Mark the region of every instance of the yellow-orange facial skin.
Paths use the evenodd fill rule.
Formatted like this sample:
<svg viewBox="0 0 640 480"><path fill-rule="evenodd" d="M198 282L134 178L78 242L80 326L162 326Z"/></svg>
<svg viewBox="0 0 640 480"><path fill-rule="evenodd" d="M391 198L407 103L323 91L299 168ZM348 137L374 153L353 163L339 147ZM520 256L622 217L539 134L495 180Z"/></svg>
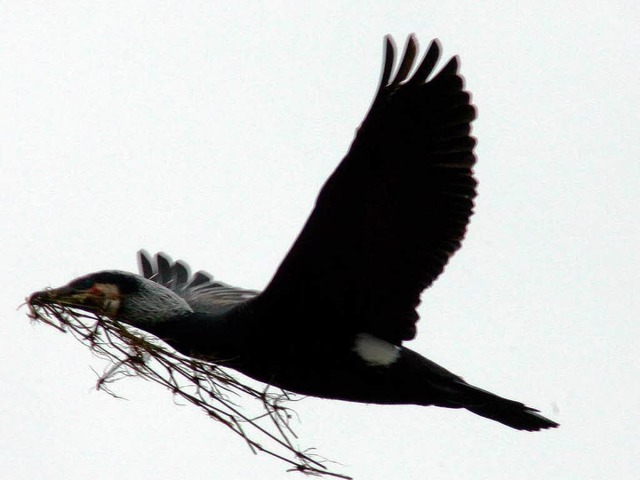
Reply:
<svg viewBox="0 0 640 480"><path fill-rule="evenodd" d="M121 301L121 297L119 289L116 285L103 283L96 283L86 290L79 290L69 286L38 292L32 295L31 300L34 303L53 303L82 309L104 315L111 318L115 318L120 307Z"/></svg>

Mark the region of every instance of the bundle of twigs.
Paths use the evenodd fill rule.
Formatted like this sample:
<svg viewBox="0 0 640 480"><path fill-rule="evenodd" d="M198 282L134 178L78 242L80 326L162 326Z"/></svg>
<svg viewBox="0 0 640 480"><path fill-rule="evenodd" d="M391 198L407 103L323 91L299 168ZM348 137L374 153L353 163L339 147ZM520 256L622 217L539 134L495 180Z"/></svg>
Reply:
<svg viewBox="0 0 640 480"><path fill-rule="evenodd" d="M331 471L324 465L324 460L301 449L295 445L296 436L290 425L294 412L283 404L293 399L287 392L268 388L260 390L241 382L214 364L179 354L158 339L135 328L99 315L78 310L70 306L46 301L47 296L38 292L27 300L30 319L47 324L63 332L71 332L73 336L100 358L108 361L110 365L98 379L95 387L117 397L110 389L113 382L126 377L137 376L161 385L170 390L174 396L200 408L210 417L223 424L244 439L254 453L263 452L290 464L290 471L348 479L351 478ZM260 414L250 415L242 412L247 399L258 402Z"/></svg>

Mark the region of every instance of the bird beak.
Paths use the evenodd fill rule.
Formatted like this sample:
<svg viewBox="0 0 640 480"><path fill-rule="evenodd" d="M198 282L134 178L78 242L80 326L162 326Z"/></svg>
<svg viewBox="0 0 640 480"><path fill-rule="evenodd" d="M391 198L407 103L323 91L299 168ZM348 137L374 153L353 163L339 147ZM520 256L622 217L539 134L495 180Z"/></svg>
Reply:
<svg viewBox="0 0 640 480"><path fill-rule="evenodd" d="M90 304L91 294L88 290L78 290L67 285L56 289L49 289L33 293L29 299L29 303L38 304L55 304L65 306L81 308L86 307Z"/></svg>
<svg viewBox="0 0 640 480"><path fill-rule="evenodd" d="M113 297L107 289L102 289L103 285L98 284L88 289L80 289L74 288L68 285L58 288L45 290L33 293L29 299L29 303L36 305L49 305L53 304L65 307L81 309L89 312L101 314L109 316L113 315L119 306L119 299Z"/></svg>

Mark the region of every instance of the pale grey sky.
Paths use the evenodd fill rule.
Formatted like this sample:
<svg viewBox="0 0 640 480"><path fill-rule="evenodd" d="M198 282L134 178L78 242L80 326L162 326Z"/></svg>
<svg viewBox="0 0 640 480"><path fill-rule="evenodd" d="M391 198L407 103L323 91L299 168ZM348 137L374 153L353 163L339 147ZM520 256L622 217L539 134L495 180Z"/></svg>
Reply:
<svg viewBox="0 0 640 480"><path fill-rule="evenodd" d="M360 479L637 478L640 448L640 363L638 357L640 170L638 139L639 11L636 2L438 2L424 1L378 2L54 2L0 2L0 132L1 141L0 214L5 276L0 297L3 325L1 330L0 469L5 479L59 479L295 478L278 462L264 455L253 456L241 441L194 409L175 406L167 391L135 379L115 386L128 402L91 390L95 377L89 367L103 370L104 364L73 339L43 325L32 326L17 307L28 293L100 269L135 270L136 250L165 251L234 285L260 289L265 285L302 226L321 184L345 153L375 91L380 72L383 34L392 33L400 45L414 31L424 47L434 36L441 40L446 58L457 53L480 116L475 123L480 196L465 244L433 288L424 294L418 338L408 345L481 387L534 406L563 425L556 431L521 433L465 412L422 407L372 406L308 399L298 403L300 444L345 465L338 470Z"/></svg>

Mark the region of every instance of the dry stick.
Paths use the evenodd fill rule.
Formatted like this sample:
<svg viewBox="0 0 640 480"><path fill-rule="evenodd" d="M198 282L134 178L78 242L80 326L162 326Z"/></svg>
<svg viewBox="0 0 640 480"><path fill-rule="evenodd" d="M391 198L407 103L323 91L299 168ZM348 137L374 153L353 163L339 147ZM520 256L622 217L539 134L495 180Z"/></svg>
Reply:
<svg viewBox="0 0 640 480"><path fill-rule="evenodd" d="M28 303L30 319L47 324L63 332L70 331L75 338L88 347L100 358L112 364L99 376L95 387L117 397L107 386L123 377L138 376L164 386L176 396L204 410L208 416L230 428L233 432L243 438L253 453L260 451L285 462L291 466L291 470L313 475L334 477L348 480L352 477L329 471L325 465L294 446L292 439L297 438L290 425L291 410L281 404L291 398L286 392L274 393L268 391L269 387L261 392L240 382L217 366L202 360L185 357L157 343L146 335L121 323L99 315L80 312L68 305L39 302ZM240 406L229 399L229 395L259 400L264 413L250 418L242 412ZM274 443L275 447L263 446L255 437L256 433L249 433L242 425L248 425ZM275 433L258 423L267 418L275 429ZM286 450L292 458L273 450L279 446ZM188 385L180 385L185 379Z"/></svg>

